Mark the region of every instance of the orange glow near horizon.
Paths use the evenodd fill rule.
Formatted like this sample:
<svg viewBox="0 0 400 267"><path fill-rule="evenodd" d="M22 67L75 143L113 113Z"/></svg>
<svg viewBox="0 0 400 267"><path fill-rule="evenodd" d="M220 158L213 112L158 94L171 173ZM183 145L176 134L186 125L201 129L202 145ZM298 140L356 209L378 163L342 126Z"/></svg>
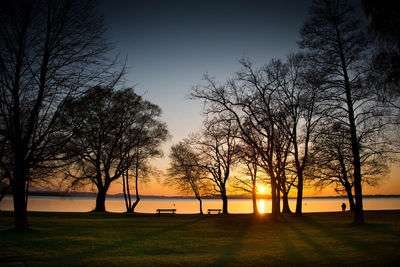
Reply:
<svg viewBox="0 0 400 267"><path fill-rule="evenodd" d="M265 194L266 192L266 188L264 186L260 186L258 189L259 194Z"/></svg>
<svg viewBox="0 0 400 267"><path fill-rule="evenodd" d="M380 185L373 187L366 184L363 185L363 195L373 195L380 194L393 195L400 194L400 165L392 165L391 172L386 179L383 179ZM162 178L158 179L152 179L148 184L139 184L139 191L141 195L170 196L192 196L191 192L184 193L172 187L168 187L162 183ZM329 187L319 190L310 185L305 185L303 196L305 197L322 196L338 196L333 187ZM270 198L270 189L269 185L259 185L257 192L260 196L260 197ZM113 194L122 193L122 184L118 181L111 184L108 194ZM289 194L290 197L297 197L297 192L294 187ZM240 194L240 192L236 192L230 191L230 194ZM95 187L93 191L96 191Z"/></svg>

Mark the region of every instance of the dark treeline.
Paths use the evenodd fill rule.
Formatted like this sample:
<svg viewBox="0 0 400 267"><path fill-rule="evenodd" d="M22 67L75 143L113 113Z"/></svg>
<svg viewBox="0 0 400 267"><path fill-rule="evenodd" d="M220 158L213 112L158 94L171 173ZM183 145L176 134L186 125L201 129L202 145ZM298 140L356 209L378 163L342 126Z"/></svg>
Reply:
<svg viewBox="0 0 400 267"><path fill-rule="evenodd" d="M159 146L168 136L166 127L159 119L161 112L159 107L143 99L130 88L122 90L115 90L111 88L96 87L88 89L83 96L69 101L61 117L61 123L68 132L74 132L68 144L64 147L63 152L70 156L70 162L65 169L67 185L70 181L74 187L85 185L94 185L97 190L96 206L94 211L105 211L105 201L107 192L112 182L122 178L124 195L128 212L133 212L140 199L138 187L139 178L144 177L149 171L149 167L146 161L152 157L162 155ZM132 203L130 193L129 181L131 177L129 171L133 171L136 196L136 201Z"/></svg>
<svg viewBox="0 0 400 267"><path fill-rule="evenodd" d="M254 66L248 58L240 60L241 68L224 83L208 75L191 92L191 98L204 100L206 117L202 131L171 147L169 175L165 182L186 191L191 191L199 201L202 214L202 196L217 195L222 199L223 214L228 212L228 196L230 188L247 192L252 196L254 212L256 212L257 186L266 185L271 189L272 207L272 219L277 220L281 212L290 213L288 197L291 192L297 193L296 215L301 215L304 186L310 185L321 187L334 185L336 190L347 194L355 223L363 223L362 184L375 185L388 171L388 160L398 151L399 95L399 54L400 50L398 9L389 1L362 1L362 6L352 6L348 0L319 0L313 2L307 19L300 29L299 52L288 55L286 59L275 59L260 67ZM167 126L160 120L161 112L159 107L145 100L130 88L121 89L119 81L124 74L124 64L118 64L118 58L108 58L113 51L110 42L104 38L104 19L97 14L95 1L5 0L0 3L0 181L3 185L0 200L10 188L13 196L16 229L28 229L27 200L30 186L34 184L61 184L71 188L78 186L91 186L97 189L96 211L104 211L107 190L114 181L121 180L127 212L133 212L140 199L138 186L140 181L145 182L153 171L148 159L163 155L160 146L168 137ZM135 201L130 195L135 190Z"/></svg>
<svg viewBox="0 0 400 267"><path fill-rule="evenodd" d="M297 194L296 215L301 215L304 185L309 184L322 188L334 184L336 192L346 192L351 210L355 211L354 223L363 224L362 184L376 185L388 172L389 158L399 151L395 143L399 114L398 71L396 57L399 53L398 24L398 13L389 12L391 6L385 2L364 1L362 6L354 6L348 1L313 1L307 20L300 29L299 52L289 55L285 60L275 59L260 67L255 67L250 60L245 58L240 61L241 69L224 83L206 74L203 81L192 89L191 98L204 100L206 118L203 132L175 146L170 158L175 161L180 145L195 156L197 162L180 162L180 166L172 165L173 175L181 168L202 168L209 171L208 175L200 173L190 179L191 183L208 181L209 187L215 194L220 195L224 204L222 212L226 213L226 187L228 179L235 180L233 188L252 193L255 213L257 185L266 184L271 188L272 208L272 218L277 220L281 211L280 199L283 203L282 212L289 213L288 194L295 189ZM234 166L237 170L244 166L246 173L240 177L230 178ZM181 171L180 182L189 178ZM380 24L383 18L389 22L384 26ZM214 135L218 128L218 138L207 138Z"/></svg>
<svg viewBox="0 0 400 267"><path fill-rule="evenodd" d="M124 182L124 192L129 191L129 180L134 178L136 185L136 194L138 198L137 181L144 178L149 171L147 160L151 157L160 155L159 144L168 137L165 124L160 121L161 109L157 106L144 100L131 89L117 90L118 82L123 74L124 70L115 58L108 58L112 51L112 46L104 37L105 30L103 18L96 13L96 1L7 0L1 1L0 12L0 142L0 179L12 189L16 229L29 229L26 209L29 187L33 184L50 183L55 184L60 180L67 181L70 187L89 184L98 189L95 211L105 211L104 204L107 191L112 182L122 177ZM128 193L127 200L127 210L135 210ZM128 173L133 170L134 177Z"/></svg>

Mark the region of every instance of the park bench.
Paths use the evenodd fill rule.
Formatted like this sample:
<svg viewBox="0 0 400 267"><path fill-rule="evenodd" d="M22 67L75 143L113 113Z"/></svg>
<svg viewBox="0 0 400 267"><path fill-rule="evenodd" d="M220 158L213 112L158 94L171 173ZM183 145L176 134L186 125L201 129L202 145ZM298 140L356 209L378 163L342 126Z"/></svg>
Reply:
<svg viewBox="0 0 400 267"><path fill-rule="evenodd" d="M173 215L176 213L176 209L157 209L157 214L159 217L161 213L169 213Z"/></svg>
<svg viewBox="0 0 400 267"><path fill-rule="evenodd" d="M208 214L213 214L211 213L220 214L221 213L221 209L208 209Z"/></svg>

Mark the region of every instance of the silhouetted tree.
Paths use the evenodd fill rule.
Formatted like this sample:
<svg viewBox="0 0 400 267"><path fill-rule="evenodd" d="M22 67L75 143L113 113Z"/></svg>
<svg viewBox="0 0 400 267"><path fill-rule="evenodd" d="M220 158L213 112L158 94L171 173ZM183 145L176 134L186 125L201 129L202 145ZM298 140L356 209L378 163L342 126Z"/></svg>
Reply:
<svg viewBox="0 0 400 267"><path fill-rule="evenodd" d="M135 209L140 200L139 189L139 182L146 183L149 179L149 175L155 173L148 161L151 158L162 156L163 154L159 145L168 138L168 134L166 125L161 123L158 120L161 114L161 110L158 107L149 105L146 111L143 111L144 115L137 123L137 130L133 130L129 133L127 138L125 138L126 142L134 142L134 147L132 151L130 146L121 146L121 158L126 158L126 171L122 173L124 199L126 204L127 212L135 212ZM133 171L134 173L133 177L135 186L135 201L132 203L130 192L131 190L129 181L130 179L129 171ZM128 149L127 152L123 148Z"/></svg>
<svg viewBox="0 0 400 267"><path fill-rule="evenodd" d="M294 186L297 179L297 175L294 175L295 171L291 170L289 166L290 162L289 161L289 152L292 147L291 143L291 139L283 134L275 136L275 148L276 146L275 152L276 156L275 157L275 163L274 165L276 170L275 172L278 176L278 187L283 197L278 197L282 199L282 213L291 213L289 205L289 195L290 189Z"/></svg>
<svg viewBox="0 0 400 267"><path fill-rule="evenodd" d="M105 211L105 202L107 190L112 182L118 179L130 169L139 170L138 161L144 160L138 149L145 149L149 147L155 150L167 137L166 126L158 120L162 112L159 107L141 98L131 88L116 91L111 88L95 87L88 90L80 99L69 101L64 118L64 124L69 125L74 129L74 135L64 150L74 156L75 161L68 167L67 178L72 178L72 186L79 186L89 184L95 185L98 189L95 211Z"/></svg>
<svg viewBox="0 0 400 267"><path fill-rule="evenodd" d="M242 69L235 79L230 80L225 84L218 84L213 77L204 76L205 85L199 85L192 90L192 97L198 99L203 99L206 104L206 112L213 114L224 114L234 120L237 128L240 132L240 138L246 143L255 149L260 156L263 171L267 174L271 189L272 205L272 220L276 220L280 212L280 202L279 200L280 190L278 182L280 175L276 173L275 162L276 150L275 137L278 135L275 114L276 108L276 103L273 95L274 89L270 87L270 76L266 66L260 70L254 71L249 60L242 60Z"/></svg>
<svg viewBox="0 0 400 267"><path fill-rule="evenodd" d="M121 174L122 180L123 192L127 213L131 213L135 212L135 208L136 208L140 201L139 187L139 183L147 183L149 180L150 167L146 161L147 159L141 157L140 150L137 146L132 153L135 153L134 162L131 168L134 173L133 178L130 174L130 169L128 168ZM132 202L131 191L131 187L130 182L132 179L134 183L135 195L135 200L136 201Z"/></svg>
<svg viewBox="0 0 400 267"><path fill-rule="evenodd" d="M227 215L228 211L227 184L229 177L230 179L231 172L238 159L237 154L237 140L236 136L237 130L233 121L230 120L223 117L213 117L215 118L205 121L204 127L205 128L200 136L193 138L192 142L195 146L196 151L200 152L201 158L201 164L209 173L211 177L207 178L211 181L213 187L213 191L217 193L221 198L223 205L222 212Z"/></svg>
<svg viewBox="0 0 400 267"><path fill-rule="evenodd" d="M310 144L311 137L321 117L319 113L319 101L318 96L321 84L321 79L319 74L315 72L303 54L298 53L289 55L285 63L279 60L273 60L269 66L269 70L272 77L270 86L276 90L275 97L277 104L278 114L275 116L280 133L286 137L278 136L279 140L276 141L277 147L277 153L281 153L277 158L277 167L283 168L287 171L277 171L282 175L280 179L282 189L284 204L284 211L289 209L287 200L288 194L286 187L287 185L289 190L292 182L286 183L286 176L291 177L296 177L297 181L296 185L297 191L296 214L301 216L302 212L302 206L304 175L304 171L308 164L311 142Z"/></svg>
<svg viewBox="0 0 400 267"><path fill-rule="evenodd" d="M314 164L311 168L309 175L315 179L315 183L317 187L322 188L333 185L336 192L340 193L345 192L349 200L350 210L355 210L355 205L352 191L354 183L353 174L353 168L351 144L348 138L348 129L342 124L336 123L332 124L328 121L318 129L318 133L314 138L315 149L312 160ZM387 154L380 150L379 144L374 141L369 143L363 142L363 148L360 153L363 183L371 186L375 186L379 184L389 172L388 162L390 161Z"/></svg>
<svg viewBox="0 0 400 267"><path fill-rule="evenodd" d="M206 104L206 112L214 114L222 113L227 114L234 120L239 130L241 140L256 150L260 158L260 166L268 177L268 182L271 186L272 208L272 218L277 220L280 210L280 199L281 191L284 195L284 211L289 213L288 198L289 191L296 177L299 194L299 205L301 205L303 186L303 171L307 164L308 148L311 134L319 118L315 116L316 104L316 97L320 84L316 82L318 76L311 74L302 55L291 55L285 63L279 60L274 60L255 70L250 61L245 59L241 61L242 69L236 73L235 77L223 84L217 83L214 78L204 76L206 84L195 87L192 92L192 97L205 100ZM289 162L293 167L289 169ZM301 214L301 207L297 210Z"/></svg>
<svg viewBox="0 0 400 267"><path fill-rule="evenodd" d="M370 78L370 82L373 83L378 91L378 95L381 99L399 109L400 107L399 101L400 93L400 8L396 1L386 0L378 1L366 0L362 0L364 11L368 18L369 27L368 32L373 42L374 54L371 61Z"/></svg>
<svg viewBox="0 0 400 267"><path fill-rule="evenodd" d="M315 144L315 153L312 154L313 156L314 165L309 169L309 175L314 177L316 186L322 188L333 185L336 192L346 192L349 202L350 210L355 210L355 205L352 191L353 187L352 170L353 170L351 144L348 139L344 129L340 124L337 123L331 126L322 126L320 132L315 136L313 141Z"/></svg>
<svg viewBox="0 0 400 267"><path fill-rule="evenodd" d="M259 168L260 162L259 155L256 150L252 147L243 142L238 145L238 151L239 163L244 164L244 176L240 174L240 177L236 177L235 182L234 180L233 188L251 194L252 198L253 213L256 214L258 213L257 202L257 192L258 186L261 182L259 177L260 173Z"/></svg>
<svg viewBox="0 0 400 267"><path fill-rule="evenodd" d="M302 27L300 45L308 54L311 61L316 69L327 75L325 83L326 89L324 93L326 113L332 121L344 124L348 131L347 138L351 144L355 200L355 212L354 223L360 224L364 222L363 213L362 189L361 151L365 141L381 132L384 115L382 108L376 100L375 96L365 83L365 65L368 58L368 43L362 30L361 24L353 7L348 1L338 0L314 1L309 13L309 17Z"/></svg>
<svg viewBox="0 0 400 267"><path fill-rule="evenodd" d="M168 170L168 176L165 181L165 184L178 187L181 191L187 192L191 191L199 202L199 208L200 214L203 214L202 205L202 199L201 199L208 190L208 183L206 182L207 170L201 165L200 157L193 149L187 139L171 147L169 156L170 160L170 166Z"/></svg>
<svg viewBox="0 0 400 267"><path fill-rule="evenodd" d="M6 153L5 148L5 139L1 140L0 138L0 158L2 159L0 162L1 165L0 170L0 202L8 192L11 186L10 181L10 173L7 173L8 168L6 166L10 164L4 162L8 156L4 153Z"/></svg>
<svg viewBox="0 0 400 267"><path fill-rule="evenodd" d="M46 175L45 170L59 165L61 148L67 143L71 133L66 131L57 122L65 104L65 99L73 97L92 84L101 82L101 78L106 75L110 65L105 56L110 50L110 46L103 37L104 28L102 18L96 15L93 1L78 1L2 0L0 6L0 141L5 147L8 156L1 158L1 167L9 176L13 197L16 229L28 229L28 223L26 209L27 193L29 181L35 177L34 172Z"/></svg>

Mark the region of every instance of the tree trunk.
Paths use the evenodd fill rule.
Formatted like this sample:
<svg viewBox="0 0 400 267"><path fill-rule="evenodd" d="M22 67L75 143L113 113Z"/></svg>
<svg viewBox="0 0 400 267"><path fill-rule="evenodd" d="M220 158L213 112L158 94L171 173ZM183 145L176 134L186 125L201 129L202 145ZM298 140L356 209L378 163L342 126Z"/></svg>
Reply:
<svg viewBox="0 0 400 267"><path fill-rule="evenodd" d="M347 68L346 62L341 42L341 38L340 33L338 27L336 29L338 43L339 53L340 58L343 72L345 92L346 96L346 102L348 110L348 118L350 126L350 132L352 149L353 157L353 166L354 170L353 174L354 180L355 204L355 215L353 223L356 224L364 224L363 210L361 176L361 166L359 146L356 124L353 105L353 101L351 93L351 88Z"/></svg>
<svg viewBox="0 0 400 267"><path fill-rule="evenodd" d="M136 199L132 206L131 205L131 210L133 213L140 200L139 192L138 188L139 170L139 153L137 148L136 156L136 160L135 175L135 189ZM128 193L129 191L129 186L128 188Z"/></svg>
<svg viewBox="0 0 400 267"><path fill-rule="evenodd" d="M279 215L280 211L279 206L280 203L276 200L278 200L277 192L278 190L277 190L276 179L271 177L271 201L272 205L271 214L271 219L272 221L276 221L279 219Z"/></svg>
<svg viewBox="0 0 400 267"><path fill-rule="evenodd" d="M29 229L26 207L26 206L25 183L23 179L15 179L12 190L13 192L14 211L15 223L15 229L20 230L25 230Z"/></svg>
<svg viewBox="0 0 400 267"><path fill-rule="evenodd" d="M281 195L281 178L279 178L277 179L276 196L276 202L278 213L279 214L280 214L281 208L280 209Z"/></svg>
<svg viewBox="0 0 400 267"><path fill-rule="evenodd" d="M228 214L228 199L226 195L226 192L222 192L224 193L221 193L221 198L223 203L223 207L222 212L224 214Z"/></svg>
<svg viewBox="0 0 400 267"><path fill-rule="evenodd" d="M358 141L354 114L349 82L346 71L345 74L345 78L346 96L349 113L349 118L351 138L352 149L353 155L353 163L354 171L353 175L354 179L355 206L355 215L353 223L356 224L364 224L363 209L362 191L361 178L362 180L361 173L361 165L359 149L359 143Z"/></svg>
<svg viewBox="0 0 400 267"><path fill-rule="evenodd" d="M203 214L202 207L202 201L200 197L195 197L198 199L199 203L200 214Z"/></svg>
<svg viewBox="0 0 400 267"><path fill-rule="evenodd" d="M350 86L347 75L346 77L345 75L346 93L347 102L349 113L349 118L351 138L352 149L353 155L353 163L354 171L353 175L354 179L355 206L355 211L354 224L364 224L363 209L362 190L361 179L361 166L359 150L359 143L358 141L354 114L352 100L350 92Z"/></svg>
<svg viewBox="0 0 400 267"><path fill-rule="evenodd" d="M126 175L126 185L127 195L128 205L130 212L132 209L132 203L130 191L129 178L129 173L127 170Z"/></svg>
<svg viewBox="0 0 400 267"><path fill-rule="evenodd" d="M343 173L344 180L344 184L345 190L347 194L349 202L350 209L351 211L355 211L355 205L352 193L352 187L347 178L347 173Z"/></svg>
<svg viewBox="0 0 400 267"><path fill-rule="evenodd" d="M126 175L122 174L123 190L124 199L125 201L126 211L129 212L129 208L130 208L128 204L128 198L126 190L126 187L125 176Z"/></svg>
<svg viewBox="0 0 400 267"><path fill-rule="evenodd" d="M139 192L138 187L138 178L136 175L135 184L136 195L136 199L135 201L131 207L130 211L133 212L135 212L135 209L138 204L140 200Z"/></svg>
<svg viewBox="0 0 400 267"><path fill-rule="evenodd" d="M289 214L291 214L292 213L289 206L288 196L287 192L281 192L283 193L282 198L282 213Z"/></svg>
<svg viewBox="0 0 400 267"><path fill-rule="evenodd" d="M354 176L355 200L355 215L353 223L356 224L364 224L363 207L362 191L361 180L361 174L357 174L358 178L356 178L356 173Z"/></svg>
<svg viewBox="0 0 400 267"><path fill-rule="evenodd" d="M355 205L352 193L352 191L351 187L346 187L346 192L348 197L350 209L351 211L355 211Z"/></svg>
<svg viewBox="0 0 400 267"><path fill-rule="evenodd" d="M256 189L257 188L253 187L252 196L253 212L253 214L257 214L258 213L257 202L257 196Z"/></svg>
<svg viewBox="0 0 400 267"><path fill-rule="evenodd" d="M16 160L14 178L11 184L12 186L13 197L14 207L15 225L15 229L20 230L25 230L29 229L27 214L26 195L26 191L27 172L24 165L23 161L17 155Z"/></svg>
<svg viewBox="0 0 400 267"><path fill-rule="evenodd" d="M303 176L301 172L299 172L298 175L298 181L297 194L296 209L295 214L299 216L302 215L302 207L303 189Z"/></svg>
<svg viewBox="0 0 400 267"><path fill-rule="evenodd" d="M99 188L98 191L96 198L96 206L94 210L92 211L99 212L104 212L106 211L105 208L106 192L108 191L104 188Z"/></svg>
<svg viewBox="0 0 400 267"><path fill-rule="evenodd" d="M343 158L342 153L339 146L338 148L337 146L337 150L339 157L339 162L341 166L342 177L341 182L344 187L348 197L349 201L350 209L351 211L355 211L355 205L352 193L352 187L350 183L348 178L346 166L344 160L344 156Z"/></svg>
<svg viewBox="0 0 400 267"><path fill-rule="evenodd" d="M135 202L133 203L131 207L130 212L134 213L135 211L136 206L137 206L140 201L140 198L137 194Z"/></svg>
<svg viewBox="0 0 400 267"><path fill-rule="evenodd" d="M3 190L0 194L0 203L1 201L8 192L8 191L10 187L10 185L9 185L5 187L4 188Z"/></svg>

